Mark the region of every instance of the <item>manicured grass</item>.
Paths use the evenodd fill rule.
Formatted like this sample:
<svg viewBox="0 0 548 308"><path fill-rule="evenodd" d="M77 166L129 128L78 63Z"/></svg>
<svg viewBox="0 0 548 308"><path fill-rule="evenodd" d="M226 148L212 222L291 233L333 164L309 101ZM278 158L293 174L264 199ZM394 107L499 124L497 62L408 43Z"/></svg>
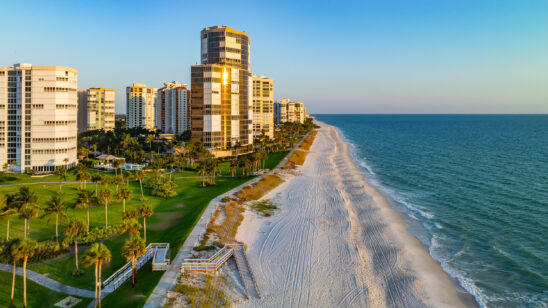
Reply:
<svg viewBox="0 0 548 308"><path fill-rule="evenodd" d="M188 178L176 180L178 196L167 199L151 196L149 189L143 189L147 201L143 202L139 200L140 196L139 182L131 181L129 187L133 194L133 199L126 202L126 210L133 209L143 203L149 204L153 207L154 215L147 219L147 242L169 242L171 249L170 254L172 260L210 201L215 197L253 178L254 177L218 177L214 186L200 187L200 178ZM93 268L84 268L80 262L80 268L85 270L84 275L76 277L72 276L72 272L75 268L74 254L60 260L44 265L37 266L30 265L29 268L40 273L47 273L49 277L65 284L84 289L93 290L94 272ZM112 307L142 305L160 278L163 272L151 272L149 264L137 274L140 278L135 289L125 286L107 297L105 303L112 301ZM121 248L128 235L124 234L113 237L103 243L111 250L112 258L111 263L103 265L102 279L104 280L127 262L121 255ZM41 241L55 238L55 223L46 224L46 219L35 218L30 221L31 238ZM78 191L79 184L65 184L63 188L63 197L69 208L68 213L69 217L78 217L86 220L86 210L71 209ZM50 198L58 193L58 184L37 184L29 187L37 192L39 204L43 207ZM121 202L114 200L109 203L108 212L109 225L122 224L122 206ZM90 210L90 221L91 227L102 227L105 223L105 214L104 207L97 207ZM23 237L23 230L24 220L14 217L10 224L10 237ZM275 166L284 157L286 152L273 153L266 163ZM0 186L0 195L17 192L20 186ZM184 176L197 176L193 171L184 171L173 177ZM6 221L0 221L0 236L4 236L6 228ZM79 248L79 259L83 258L86 248ZM88 189L95 190L95 185L88 183ZM64 224L59 227L60 234L64 233ZM109 185L109 189L115 192L115 185ZM127 296L118 296L123 293L127 291ZM4 295L0 295L0 300L4 300ZM138 219L141 224L143 219ZM123 304L118 305L122 300Z"/></svg>
<svg viewBox="0 0 548 308"><path fill-rule="evenodd" d="M102 307L142 307L154 289L154 288L161 278L164 272L158 271L153 272L151 263L149 261L137 274L137 282L134 289L131 285L131 278L129 279L113 293L104 298L102 302Z"/></svg>
<svg viewBox="0 0 548 308"><path fill-rule="evenodd" d="M59 177L53 174L43 175L32 177L28 175L24 174L16 173L8 173L0 172L0 186L6 184L34 183L49 182L59 182ZM77 181L73 170L67 171L67 177L66 182L73 182ZM114 176L114 172L105 172L93 170L90 169L90 174L97 173L104 175Z"/></svg>
<svg viewBox="0 0 548 308"><path fill-rule="evenodd" d="M52 307L54 304L67 297L68 295L56 292L48 289L27 279L27 306L32 308L47 307ZM7 272L0 271L0 307L8 307L10 302L11 292L12 274ZM14 303L17 307L23 307L23 278L20 276L16 276ZM85 308L89 304L91 300L84 298L80 305Z"/></svg>

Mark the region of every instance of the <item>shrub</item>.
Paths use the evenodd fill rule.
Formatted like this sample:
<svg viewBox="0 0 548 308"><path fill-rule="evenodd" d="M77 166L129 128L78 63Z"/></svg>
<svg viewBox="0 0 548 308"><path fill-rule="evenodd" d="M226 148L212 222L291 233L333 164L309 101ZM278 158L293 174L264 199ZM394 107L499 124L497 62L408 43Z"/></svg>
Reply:
<svg viewBox="0 0 548 308"><path fill-rule="evenodd" d="M261 214L265 217L269 217L273 214L274 210L278 209L278 208L275 204L274 205L270 199L264 199L266 200L256 201L252 203L251 202L250 208L256 212Z"/></svg>
<svg viewBox="0 0 548 308"><path fill-rule="evenodd" d="M249 186L245 187L238 193L238 197L243 201L248 201L257 200L276 187L280 184L284 182L280 177L276 175L271 174L264 177L264 178L256 183Z"/></svg>

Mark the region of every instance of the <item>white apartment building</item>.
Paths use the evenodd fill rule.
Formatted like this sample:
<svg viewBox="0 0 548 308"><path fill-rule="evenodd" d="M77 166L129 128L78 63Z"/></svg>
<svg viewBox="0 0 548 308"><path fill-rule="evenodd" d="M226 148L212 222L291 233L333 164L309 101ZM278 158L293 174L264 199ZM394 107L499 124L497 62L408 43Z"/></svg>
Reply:
<svg viewBox="0 0 548 308"><path fill-rule="evenodd" d="M129 128L142 127L151 130L155 130L155 105L157 94L157 89L148 87L146 85L138 83L133 83L133 85L127 88L126 105L127 109L126 123L126 127Z"/></svg>
<svg viewBox="0 0 548 308"><path fill-rule="evenodd" d="M253 76L253 131L254 137L260 136L263 133L271 139L274 139L274 128L273 105L274 101L273 88L273 79L263 76Z"/></svg>
<svg viewBox="0 0 548 308"><path fill-rule="evenodd" d="M175 134L181 134L185 131L191 129L190 124L190 91L186 84L181 84L175 81L165 83L163 88L158 89L158 92L156 102L155 118L156 127L164 133Z"/></svg>
<svg viewBox="0 0 548 308"><path fill-rule="evenodd" d="M91 88L84 91L78 91L78 131L79 133L91 130L98 130L103 129L106 131L113 131L115 127L115 90L113 90L102 88Z"/></svg>
<svg viewBox="0 0 548 308"><path fill-rule="evenodd" d="M69 67L51 66L35 66L25 63L20 63L10 67L0 67L0 166L3 170L5 165L9 164L9 170L22 173L28 170L34 170L40 172L54 171L58 166L73 167L77 162L77 70Z"/></svg>
<svg viewBox="0 0 548 308"><path fill-rule="evenodd" d="M300 123L304 123L308 115L305 108L303 103L299 102L293 102L286 98L284 98L280 101L277 101L274 105L274 118L277 123L294 122Z"/></svg>

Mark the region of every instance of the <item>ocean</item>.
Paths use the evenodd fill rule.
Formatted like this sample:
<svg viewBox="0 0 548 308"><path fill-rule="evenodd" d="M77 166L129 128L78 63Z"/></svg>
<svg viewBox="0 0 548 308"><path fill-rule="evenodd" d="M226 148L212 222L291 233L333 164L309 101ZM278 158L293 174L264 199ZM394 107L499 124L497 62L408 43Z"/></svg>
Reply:
<svg viewBox="0 0 548 308"><path fill-rule="evenodd" d="M406 222L409 231L419 238L434 258L440 262L444 270L477 299L481 307L548 307L548 115L315 115L317 119L340 129L345 139L350 143L355 161L362 169L368 182L381 191Z"/></svg>

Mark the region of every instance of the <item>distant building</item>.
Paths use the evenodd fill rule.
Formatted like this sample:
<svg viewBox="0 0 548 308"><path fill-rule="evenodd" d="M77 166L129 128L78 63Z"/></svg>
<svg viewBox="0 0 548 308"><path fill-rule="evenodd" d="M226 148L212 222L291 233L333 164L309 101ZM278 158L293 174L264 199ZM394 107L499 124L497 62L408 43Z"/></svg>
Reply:
<svg viewBox="0 0 548 308"><path fill-rule="evenodd" d="M31 169L40 172L54 171L59 166L73 167L77 162L77 70L69 67L53 66L34 66L24 63L20 63L10 67L0 67L0 168L4 169L5 163L9 164L9 169L15 172L24 172Z"/></svg>
<svg viewBox="0 0 548 308"><path fill-rule="evenodd" d="M304 123L308 115L305 108L303 103L299 102L293 102L286 98L285 98L280 101L274 102L274 117L276 122L279 123L291 122Z"/></svg>
<svg viewBox="0 0 548 308"><path fill-rule="evenodd" d="M186 84L181 84L176 81L164 83L164 87L159 89L157 94L155 115L156 119L155 121L157 129L161 130L163 133L176 134L178 135L182 133L186 130L190 130L190 92Z"/></svg>
<svg viewBox="0 0 548 308"><path fill-rule="evenodd" d="M267 77L261 76L253 76L253 133L255 137L260 135L264 131L265 135L272 139L274 137L273 98L273 80Z"/></svg>
<svg viewBox="0 0 548 308"><path fill-rule="evenodd" d="M79 133L91 130L98 130L103 129L107 131L113 131L115 127L115 90L111 90L103 88L92 88L82 91L78 91L78 131Z"/></svg>
<svg viewBox="0 0 548 308"><path fill-rule="evenodd" d="M252 123L253 119L252 102L252 76L249 64L249 36L244 32L223 26L204 28L201 32L201 64L191 66L191 133L194 140L203 141L205 146L217 156L232 155L232 149L236 146L245 149L252 150L253 132Z"/></svg>
<svg viewBox="0 0 548 308"><path fill-rule="evenodd" d="M146 85L138 83L133 83L133 86L127 87L126 106L127 109L126 126L128 128L142 127L151 130L155 130L155 104L157 93L157 89L148 87Z"/></svg>

